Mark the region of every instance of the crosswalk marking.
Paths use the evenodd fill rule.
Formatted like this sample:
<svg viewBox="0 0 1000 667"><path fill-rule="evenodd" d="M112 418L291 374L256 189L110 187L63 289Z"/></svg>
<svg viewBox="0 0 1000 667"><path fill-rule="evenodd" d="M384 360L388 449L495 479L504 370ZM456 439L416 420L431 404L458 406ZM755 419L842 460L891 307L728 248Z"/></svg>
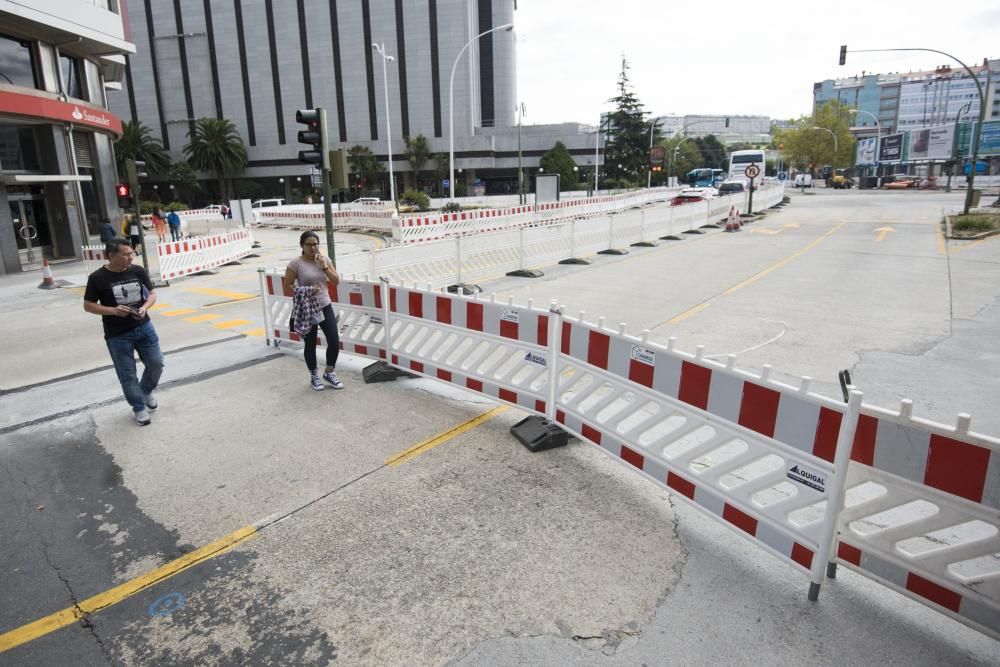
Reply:
<svg viewBox="0 0 1000 667"><path fill-rule="evenodd" d="M251 324L251 320L239 319L235 319L213 324L212 326L218 329L228 329L246 325Z"/></svg>
<svg viewBox="0 0 1000 667"><path fill-rule="evenodd" d="M181 308L175 310L167 311L160 313L163 315L169 317L188 314L196 311L195 309L187 308Z"/></svg>
<svg viewBox="0 0 1000 667"><path fill-rule="evenodd" d="M163 303L157 303L146 310L151 311L158 311L167 309L172 307L171 304Z"/></svg>
<svg viewBox="0 0 1000 667"><path fill-rule="evenodd" d="M183 291L221 297L229 299L245 299L254 297L260 295L256 294L211 288L195 287L185 287Z"/></svg>
<svg viewBox="0 0 1000 667"><path fill-rule="evenodd" d="M204 314L193 317L185 318L186 321L195 323L199 322L203 322L215 319L221 318L222 316L218 314ZM193 310L190 312L194 312Z"/></svg>
<svg viewBox="0 0 1000 667"><path fill-rule="evenodd" d="M263 327L240 332L247 336L254 337L265 337L265 331Z"/></svg>

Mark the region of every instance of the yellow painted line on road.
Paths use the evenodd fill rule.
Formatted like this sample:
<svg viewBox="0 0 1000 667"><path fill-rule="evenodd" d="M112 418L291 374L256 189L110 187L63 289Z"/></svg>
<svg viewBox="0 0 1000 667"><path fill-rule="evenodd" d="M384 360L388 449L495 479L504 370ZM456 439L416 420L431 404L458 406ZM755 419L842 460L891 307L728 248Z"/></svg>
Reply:
<svg viewBox="0 0 1000 667"><path fill-rule="evenodd" d="M167 309L172 308L171 304L163 303L157 303L146 310L151 311L158 311Z"/></svg>
<svg viewBox="0 0 1000 667"><path fill-rule="evenodd" d="M0 635L0 653L7 651L72 624L85 617L119 603L137 593L194 566L224 553L250 538L258 531L255 526L247 526L134 579L80 602L75 606L67 608Z"/></svg>
<svg viewBox="0 0 1000 667"><path fill-rule="evenodd" d="M213 288L191 287L187 287L182 290L189 292L221 297L232 300L252 298L257 295L250 293L242 292L238 292Z"/></svg>
<svg viewBox="0 0 1000 667"><path fill-rule="evenodd" d="M387 458L384 463L391 467L396 467L448 441L509 410L509 406L501 405L485 412L471 419L448 430Z"/></svg>
<svg viewBox="0 0 1000 667"><path fill-rule="evenodd" d="M886 238L888 234L896 231L891 227L886 226L876 229L877 235L874 242L882 242Z"/></svg>
<svg viewBox="0 0 1000 667"><path fill-rule="evenodd" d="M213 324L212 327L219 329L229 329L247 325L252 323L251 320L241 319L234 319Z"/></svg>
<svg viewBox="0 0 1000 667"><path fill-rule="evenodd" d="M254 337L265 337L265 328L257 328L251 330L239 332L247 336Z"/></svg>
<svg viewBox="0 0 1000 667"><path fill-rule="evenodd" d="M820 237L794 253L736 285L723 292L723 295L729 295L757 281L791 261L799 257L818 245L841 228L846 224L842 222L824 234Z"/></svg>
<svg viewBox="0 0 1000 667"><path fill-rule="evenodd" d="M183 308L159 313L165 316L170 317L188 314L191 313L196 312L196 309L188 308Z"/></svg>
<svg viewBox="0 0 1000 667"><path fill-rule="evenodd" d="M708 307L709 303L706 302L693 307L668 321L667 324L676 324L694 315Z"/></svg>
<svg viewBox="0 0 1000 667"><path fill-rule="evenodd" d="M964 245L958 246L953 246L951 250L952 253L963 251L969 248L977 246L1000 238L1000 235L993 236L977 240Z"/></svg>
<svg viewBox="0 0 1000 667"><path fill-rule="evenodd" d="M208 321L221 318L223 315L215 314L204 314L193 317L185 318L185 321L196 323ZM194 312L193 310L190 312Z"/></svg>

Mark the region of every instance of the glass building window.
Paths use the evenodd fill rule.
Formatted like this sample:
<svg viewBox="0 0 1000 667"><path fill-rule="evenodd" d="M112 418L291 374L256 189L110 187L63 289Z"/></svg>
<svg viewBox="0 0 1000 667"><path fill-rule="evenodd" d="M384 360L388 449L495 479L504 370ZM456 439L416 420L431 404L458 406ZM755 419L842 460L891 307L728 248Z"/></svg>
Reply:
<svg viewBox="0 0 1000 667"><path fill-rule="evenodd" d="M12 85L35 88L37 81L35 62L32 53L32 45L30 41L20 39L0 34L0 82Z"/></svg>
<svg viewBox="0 0 1000 667"><path fill-rule="evenodd" d="M78 99L86 99L84 90L80 59L75 57L64 55L60 55L60 60L59 64L65 93L68 97Z"/></svg>
<svg viewBox="0 0 1000 667"><path fill-rule="evenodd" d="M30 126L0 125L0 171L36 171L40 169L34 128Z"/></svg>

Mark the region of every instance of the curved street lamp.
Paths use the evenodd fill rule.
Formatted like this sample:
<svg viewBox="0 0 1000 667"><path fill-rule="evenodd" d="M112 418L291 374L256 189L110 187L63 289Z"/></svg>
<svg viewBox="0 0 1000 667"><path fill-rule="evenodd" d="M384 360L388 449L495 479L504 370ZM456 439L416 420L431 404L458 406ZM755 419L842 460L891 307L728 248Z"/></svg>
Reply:
<svg viewBox="0 0 1000 667"><path fill-rule="evenodd" d="M509 31L513 30L514 23L504 24L483 32L469 40L459 51L456 57L451 71L449 89L449 181L450 199L454 201L455 195L454 166L454 111L453 96L454 80L457 66L465 50L479 39L491 33L502 30Z"/></svg>
<svg viewBox="0 0 1000 667"><path fill-rule="evenodd" d="M387 63L394 61L394 57L386 53L384 47L384 43L378 44L372 42L371 47L382 57L383 67L383 73L385 96L386 134L388 158L390 193L390 198L394 205L398 207L396 201L393 170L393 165L391 143L391 137L390 114L387 77Z"/></svg>

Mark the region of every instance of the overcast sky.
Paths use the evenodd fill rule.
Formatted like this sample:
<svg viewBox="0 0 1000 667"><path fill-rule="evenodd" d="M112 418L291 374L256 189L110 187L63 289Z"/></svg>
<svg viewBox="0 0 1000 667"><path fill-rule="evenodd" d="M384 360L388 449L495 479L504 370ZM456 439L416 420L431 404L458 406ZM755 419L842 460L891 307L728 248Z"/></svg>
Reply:
<svg viewBox="0 0 1000 667"><path fill-rule="evenodd" d="M764 115L774 118L793 118L811 111L813 82L868 72L889 72L931 69L949 60L935 53L848 53L846 66L838 66L839 46L846 43L849 49L923 47L948 52L972 66L986 57L1000 58L1000 0L963 0L951 2L915 0L852 2L787 2L718 0L694 2L652 0L518 0L516 17L519 100L526 105L525 125L573 121L595 124L601 111L612 108L606 101L616 94L616 82L623 54L628 59L633 90L650 113Z"/></svg>

